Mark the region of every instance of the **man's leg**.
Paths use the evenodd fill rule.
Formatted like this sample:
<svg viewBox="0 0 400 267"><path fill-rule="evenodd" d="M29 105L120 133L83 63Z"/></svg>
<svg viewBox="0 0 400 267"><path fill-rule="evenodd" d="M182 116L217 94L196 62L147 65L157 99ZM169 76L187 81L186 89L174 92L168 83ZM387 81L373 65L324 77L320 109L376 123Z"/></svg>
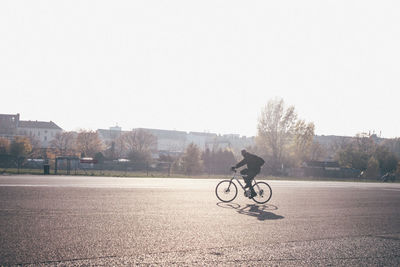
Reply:
<svg viewBox="0 0 400 267"><path fill-rule="evenodd" d="M253 176L254 177L249 177L249 171L250 173L249 169L245 168L247 169L244 169L240 171L241 175L243 175L243 177L245 184L244 188L249 188L251 185L251 180L255 177Z"/></svg>
<svg viewBox="0 0 400 267"><path fill-rule="evenodd" d="M248 176L247 174L248 184L249 185L251 192L251 196L250 198L254 197L255 195L256 197L256 192L254 190L253 185L252 187L251 183L254 178L260 171L258 170L248 170Z"/></svg>

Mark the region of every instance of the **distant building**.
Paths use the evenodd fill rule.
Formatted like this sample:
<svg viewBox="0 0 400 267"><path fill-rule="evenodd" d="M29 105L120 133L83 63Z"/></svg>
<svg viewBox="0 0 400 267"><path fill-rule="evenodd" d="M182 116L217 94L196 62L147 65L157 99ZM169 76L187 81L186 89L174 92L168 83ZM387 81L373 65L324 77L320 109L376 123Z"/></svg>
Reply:
<svg viewBox="0 0 400 267"><path fill-rule="evenodd" d="M245 136L235 135L236 134L226 135L219 135L214 133L200 132L190 132L171 130L148 129L144 128L139 129L145 130L157 137L157 150L159 151L177 153L183 153L189 144L193 143L199 147L203 151L207 149L213 150L224 149L229 148L233 150L238 151L246 147L254 145L254 137L249 138Z"/></svg>
<svg viewBox="0 0 400 267"><path fill-rule="evenodd" d="M48 122L42 121L20 121L17 132L18 135L27 136L37 140L41 142L41 147L46 148L50 147L52 141L55 137L57 133L62 132L62 128L61 128L52 121Z"/></svg>
<svg viewBox="0 0 400 267"><path fill-rule="evenodd" d="M204 150L207 148L209 148L210 144L214 144L217 140L218 135L214 133L191 132L190 132L186 136L186 146L190 144L190 143L194 143L196 145L201 149Z"/></svg>
<svg viewBox="0 0 400 267"><path fill-rule="evenodd" d="M0 114L0 137L4 137L11 140L17 134L17 130L19 122L19 119L20 115L18 114L12 115L14 114Z"/></svg>
<svg viewBox="0 0 400 267"><path fill-rule="evenodd" d="M155 150L159 153L166 154L175 155L183 153L188 145L193 142L196 145L202 150L208 149L213 150L224 149L229 148L238 151L244 148L254 145L254 137L249 138L235 134L225 135L218 135L214 133L198 132L190 132L171 130L152 129L146 128L136 128L132 130L143 130L150 133L156 137L156 146ZM108 129L98 129L97 132L102 141L106 143L110 143L127 131L122 131L121 127L111 127Z"/></svg>
<svg viewBox="0 0 400 267"><path fill-rule="evenodd" d="M46 148L50 147L50 143L58 132L62 132L62 128L61 128L52 121L48 122L42 121L26 121L20 120L20 114L0 114L0 136L7 138L11 140L16 136L25 136L36 140L40 142L42 148Z"/></svg>
<svg viewBox="0 0 400 267"><path fill-rule="evenodd" d="M162 151L166 152L166 151L174 153L180 153L184 151L186 147L186 139L187 133L183 131L169 130L153 129L142 128L138 128L133 130L143 130L148 132L155 136L157 139L156 150L158 151Z"/></svg>
<svg viewBox="0 0 400 267"><path fill-rule="evenodd" d="M122 131L121 127L117 126L113 127L108 128L110 129L98 129L97 132L99 136L99 137L105 144L115 141L118 137L122 135L123 131Z"/></svg>

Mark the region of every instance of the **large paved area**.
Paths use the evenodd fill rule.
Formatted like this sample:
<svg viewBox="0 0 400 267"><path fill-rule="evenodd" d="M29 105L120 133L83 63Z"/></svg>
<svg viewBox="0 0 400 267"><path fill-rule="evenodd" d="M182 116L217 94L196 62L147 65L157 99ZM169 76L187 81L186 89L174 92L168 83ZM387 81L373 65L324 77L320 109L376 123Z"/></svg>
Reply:
<svg viewBox="0 0 400 267"><path fill-rule="evenodd" d="M103 266L158 265L235 266L239 265L254 266L308 266L400 266L400 184L270 181L273 191L272 199L267 204L257 205L240 193L233 203L226 204L218 201L213 191L218 180L186 179L73 177L61 176L0 176L0 265Z"/></svg>

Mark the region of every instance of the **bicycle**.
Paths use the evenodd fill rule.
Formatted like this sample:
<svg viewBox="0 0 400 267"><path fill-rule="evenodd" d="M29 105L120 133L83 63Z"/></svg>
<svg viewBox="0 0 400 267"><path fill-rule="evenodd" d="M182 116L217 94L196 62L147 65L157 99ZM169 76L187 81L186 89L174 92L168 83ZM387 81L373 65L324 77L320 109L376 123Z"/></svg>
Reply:
<svg viewBox="0 0 400 267"><path fill-rule="evenodd" d="M243 179L243 175L238 175L235 170L233 176L230 180L223 180L218 183L215 189L216 197L223 202L231 202L236 198L238 191L236 184L235 185L234 180L236 180L244 191L244 196L249 197L251 193L250 190L246 190L240 181L236 176L241 176ZM252 198L257 204L263 204L267 202L271 199L272 195L272 190L270 186L265 182L256 182L254 178L252 182L253 184L252 186L257 195Z"/></svg>

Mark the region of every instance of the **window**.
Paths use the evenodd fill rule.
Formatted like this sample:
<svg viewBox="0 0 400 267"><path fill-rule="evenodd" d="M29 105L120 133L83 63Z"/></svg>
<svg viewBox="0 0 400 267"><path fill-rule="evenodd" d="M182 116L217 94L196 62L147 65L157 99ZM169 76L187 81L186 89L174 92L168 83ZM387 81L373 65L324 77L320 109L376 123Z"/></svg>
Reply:
<svg viewBox="0 0 400 267"><path fill-rule="evenodd" d="M47 136L44 136L44 141L47 141Z"/></svg>

